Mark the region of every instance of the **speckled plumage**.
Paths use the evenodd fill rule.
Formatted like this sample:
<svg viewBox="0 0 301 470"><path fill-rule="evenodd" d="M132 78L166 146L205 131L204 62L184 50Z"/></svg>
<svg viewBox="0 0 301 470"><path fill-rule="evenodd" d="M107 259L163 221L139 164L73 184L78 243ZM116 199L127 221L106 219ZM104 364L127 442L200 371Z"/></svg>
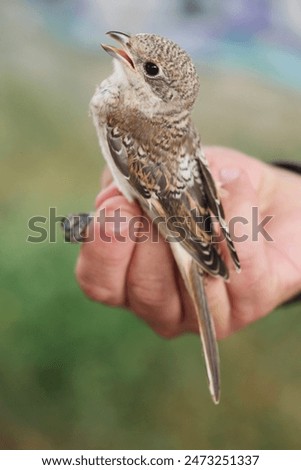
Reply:
<svg viewBox="0 0 301 470"><path fill-rule="evenodd" d="M171 244L177 262L196 309L204 351L211 394L215 402L219 401L220 387L219 380L219 361L213 325L209 313L203 285L203 272L228 279L228 270L212 240L215 234L211 217L215 216L220 224L221 231L225 236L231 256L238 269L239 263L224 217L223 209L205 157L202 151L200 138L191 120L190 113L199 91L199 80L194 66L187 53L174 43L165 38L150 34L127 35L111 31L111 36L122 44L122 50L109 46L103 46L115 59L115 72L98 87L91 101L90 109L99 138L101 148L119 188L129 200L137 199L147 214L153 219L158 216L165 217L166 225L159 224L163 236L171 236L180 227L185 230L185 236L180 237L179 242ZM160 71L153 77L147 73L147 62Z"/></svg>

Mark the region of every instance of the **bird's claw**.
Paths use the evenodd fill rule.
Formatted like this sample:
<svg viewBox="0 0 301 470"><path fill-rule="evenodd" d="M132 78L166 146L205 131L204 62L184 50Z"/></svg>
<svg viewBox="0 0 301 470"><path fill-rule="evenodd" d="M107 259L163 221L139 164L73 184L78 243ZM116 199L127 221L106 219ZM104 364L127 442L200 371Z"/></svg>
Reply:
<svg viewBox="0 0 301 470"><path fill-rule="evenodd" d="M72 243L79 243L84 242L87 236L86 234L86 230L88 226L93 219L93 215L90 213L81 213L77 214L70 214L67 216L62 218L61 222L61 226L64 234L65 241Z"/></svg>

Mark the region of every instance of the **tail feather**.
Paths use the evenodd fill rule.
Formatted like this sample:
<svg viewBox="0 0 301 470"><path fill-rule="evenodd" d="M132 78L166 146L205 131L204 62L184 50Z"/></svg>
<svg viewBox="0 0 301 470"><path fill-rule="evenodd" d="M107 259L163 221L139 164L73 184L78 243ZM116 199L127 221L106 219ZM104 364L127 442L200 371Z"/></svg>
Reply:
<svg viewBox="0 0 301 470"><path fill-rule="evenodd" d="M195 306L199 328L200 336L202 344L204 355L209 386L210 393L215 404L218 404L220 400L220 377L219 354L214 325L208 307L204 285L204 276L199 273L199 269L196 263L192 261L189 274L190 278L189 284L190 288L189 291Z"/></svg>
<svg viewBox="0 0 301 470"><path fill-rule="evenodd" d="M214 325L208 307L204 285L204 275L200 269L200 266L195 262L187 251L178 243L170 243L173 253L187 290L193 302L195 308L204 355L210 393L215 404L218 404L220 399L220 382L219 353L216 338Z"/></svg>

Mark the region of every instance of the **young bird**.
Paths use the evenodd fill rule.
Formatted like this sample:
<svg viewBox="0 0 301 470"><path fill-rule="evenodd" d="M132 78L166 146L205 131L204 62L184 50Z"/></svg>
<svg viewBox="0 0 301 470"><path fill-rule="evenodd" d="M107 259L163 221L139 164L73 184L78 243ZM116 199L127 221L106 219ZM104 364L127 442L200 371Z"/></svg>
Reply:
<svg viewBox="0 0 301 470"><path fill-rule="evenodd" d="M217 220L235 266L239 270L240 264L225 221L223 208L201 146L200 138L191 120L191 112L199 90L199 80L194 66L189 56L178 45L163 37L151 34L139 34L131 36L121 32L109 31L108 35L119 42L120 48L102 44L102 48L114 58L114 73L100 84L91 100L90 108L99 139L100 147L119 189L129 201L138 200L142 208L151 219L160 218L159 231L169 242L180 271L195 308L204 353L210 392L215 403L220 400L220 383L219 356L214 327L208 308L204 286L204 275L220 276L227 280L229 276L227 268L213 240L215 233L213 220Z"/></svg>

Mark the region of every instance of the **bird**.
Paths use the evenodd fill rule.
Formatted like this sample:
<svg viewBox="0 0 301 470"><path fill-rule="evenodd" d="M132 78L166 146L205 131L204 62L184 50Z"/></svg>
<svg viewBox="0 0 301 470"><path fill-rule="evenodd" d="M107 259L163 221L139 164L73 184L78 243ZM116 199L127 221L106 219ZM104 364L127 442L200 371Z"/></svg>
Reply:
<svg viewBox="0 0 301 470"><path fill-rule="evenodd" d="M214 403L218 404L220 400L220 360L214 325L206 297L205 280L207 276L220 277L227 281L230 274L215 239L218 231L223 237L236 270L240 272L240 262L227 225L221 200L201 144L200 136L192 121L191 113L199 92L200 81L191 57L176 43L164 37L155 34L141 33L133 35L118 31L110 31L106 34L118 43L118 47L101 43L101 47L113 58L114 72L98 86L90 102L90 111L97 133L100 147L117 187L128 201L137 201L147 216L153 221L160 220L158 228L162 236L169 241L172 252L195 310L198 323L210 393ZM75 227L68 226L69 234ZM77 219L76 228L80 225ZM85 223L80 230L81 234Z"/></svg>

